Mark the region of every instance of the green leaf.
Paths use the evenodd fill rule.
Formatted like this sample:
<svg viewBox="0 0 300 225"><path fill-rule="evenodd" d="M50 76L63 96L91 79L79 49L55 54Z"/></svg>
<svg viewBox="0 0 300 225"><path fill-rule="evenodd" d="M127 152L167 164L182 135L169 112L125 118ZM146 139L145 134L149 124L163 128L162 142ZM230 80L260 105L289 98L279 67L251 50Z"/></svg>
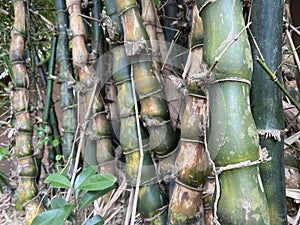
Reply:
<svg viewBox="0 0 300 225"><path fill-rule="evenodd" d="M78 206L78 210L80 211L87 207L91 203L100 197L104 195L113 189L112 185L111 187L108 188L100 191L90 191L88 192L81 198Z"/></svg>
<svg viewBox="0 0 300 225"><path fill-rule="evenodd" d="M1 171L0 172L0 180L4 185L9 186L10 186L10 183L6 180L9 178L6 174Z"/></svg>
<svg viewBox="0 0 300 225"><path fill-rule="evenodd" d="M1 171L0 172L0 181L6 186L10 186L10 183L7 181L8 177L6 174ZM3 193L3 189L1 185L0 186L0 193Z"/></svg>
<svg viewBox="0 0 300 225"><path fill-rule="evenodd" d="M63 225L66 220L67 219L74 208L74 206L72 205L67 205L63 207L58 209L49 210L42 213L35 217L31 224L32 225Z"/></svg>
<svg viewBox="0 0 300 225"><path fill-rule="evenodd" d="M38 142L37 146L35 147L39 148L48 143L50 139L50 137L46 137L44 138Z"/></svg>
<svg viewBox="0 0 300 225"><path fill-rule="evenodd" d="M50 174L45 180L44 182L46 183L50 183L50 187L55 188L72 188L71 183L67 177L58 173L53 173L55 174Z"/></svg>
<svg viewBox="0 0 300 225"><path fill-rule="evenodd" d="M0 161L5 155L6 157L7 152L8 154L9 148L8 147L0 149Z"/></svg>
<svg viewBox="0 0 300 225"><path fill-rule="evenodd" d="M104 224L104 220L103 219L100 215L97 215L93 217L88 220L84 225L102 225Z"/></svg>
<svg viewBox="0 0 300 225"><path fill-rule="evenodd" d="M62 159L63 157L63 155L56 155L55 160L58 161Z"/></svg>
<svg viewBox="0 0 300 225"><path fill-rule="evenodd" d="M78 189L92 191L102 190L113 186L117 179L116 177L110 174L97 174L87 178L83 183L78 186Z"/></svg>
<svg viewBox="0 0 300 225"><path fill-rule="evenodd" d="M68 203L65 199L57 197L55 197L51 202L51 207L52 209L56 209L63 208L65 206L72 205ZM76 223L76 217L74 212L73 211L70 213L70 217L69 215L68 220L73 221L71 222Z"/></svg>
<svg viewBox="0 0 300 225"><path fill-rule="evenodd" d="M92 166L90 167L89 167L85 169L77 176L75 181L74 184L74 188L76 189L90 177L96 174L97 170L97 167L96 166Z"/></svg>
<svg viewBox="0 0 300 225"><path fill-rule="evenodd" d="M67 205L70 205L65 199L57 197L53 198L55 199L52 199L51 203L51 207L52 209L56 209L61 208Z"/></svg>
<svg viewBox="0 0 300 225"><path fill-rule="evenodd" d="M60 143L59 139L54 139L52 142L52 146L55 147L57 147Z"/></svg>

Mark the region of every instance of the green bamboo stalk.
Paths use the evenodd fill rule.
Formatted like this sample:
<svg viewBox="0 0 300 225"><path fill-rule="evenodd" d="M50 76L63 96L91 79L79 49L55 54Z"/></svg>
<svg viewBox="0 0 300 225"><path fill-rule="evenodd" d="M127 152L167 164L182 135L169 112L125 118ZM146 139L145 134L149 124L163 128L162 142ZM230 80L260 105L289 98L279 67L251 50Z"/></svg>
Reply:
<svg viewBox="0 0 300 225"><path fill-rule="evenodd" d="M270 218L270 224L287 224L286 215L285 186L284 175L284 150L283 152L284 138L283 133L284 125L282 99L281 91L264 75L264 71L259 62L253 64L253 71L251 93L251 107L255 123L259 133L261 147L267 149L272 159L270 162L260 165L260 171L267 198ZM272 1L263 0L261 1L253 1L252 6L252 12L251 19L252 21L251 30L258 46L261 46L260 54L264 56L264 63L268 65L269 69L272 71L276 70L281 63L282 59L282 33L284 0ZM280 83L281 77L281 69L277 71L277 76L271 79ZM254 58L258 53L252 41L252 54Z"/></svg>
<svg viewBox="0 0 300 225"><path fill-rule="evenodd" d="M204 212L202 190L204 186L207 173L209 166L209 159L206 151L205 140L206 116L206 98L204 93L200 88L196 86L195 82L191 82L188 87L188 94L186 97L186 104L181 126L181 133L180 152L175 162L175 166L177 173L177 179L169 206L169 218L170 224L176 224L180 225L187 224L204 224ZM203 28L201 19L196 4L193 10L193 23L190 36L191 52L190 58L191 62L189 73L190 77L195 73L199 73L202 57Z"/></svg>
<svg viewBox="0 0 300 225"><path fill-rule="evenodd" d="M34 152L32 142L33 126L28 109L29 107L29 95L28 91L29 83L29 77L26 70L26 65L24 55L26 28L25 22L26 20L26 16L25 3L22 1L13 1L14 13L14 26L13 28L9 56L12 67L13 74L15 82L15 89L12 101L14 111L16 119L15 123L16 135L15 155L17 159L18 167L18 187L16 197L16 209L21 210L25 207L27 208L26 213L26 223L30 224L35 215L39 212L39 208L38 201L35 200L38 190L36 183L37 169L35 159L33 155Z"/></svg>
<svg viewBox="0 0 300 225"><path fill-rule="evenodd" d="M56 57L56 61L58 65L59 71L58 77L59 77L58 81L60 84L61 91L60 96L60 106L62 110L62 129L63 133L62 142L62 150L65 162L69 157L73 163L75 154L71 154L73 146L76 127L77 124L75 110L75 104L72 85L74 82L72 66L70 62L69 43L67 30L69 26L68 16L66 10L66 5L65 1L61 0L55 0L55 8L57 16L58 36L57 50ZM71 165L72 168L72 162Z"/></svg>
<svg viewBox="0 0 300 225"><path fill-rule="evenodd" d="M178 137L173 130L170 123L170 118L168 108L162 88L153 71L151 58L149 49L151 49L148 35L143 25L135 0L131 0L123 1L115 0L117 10L122 20L125 42L125 50L130 62L133 66L133 74L137 93L141 102L141 115L148 129L150 136L150 148L159 156L163 156L168 154L176 149Z"/></svg>
<svg viewBox="0 0 300 225"><path fill-rule="evenodd" d="M113 67L113 77L117 85L118 91L118 108L120 120L120 143L123 149L125 157L127 178L130 185L134 186L139 185L138 200L137 207L143 218L146 219L147 224L166 224L167 220L166 204L166 199L164 194L160 188L156 183L156 174L152 159L148 148L149 141L147 132L136 118L135 102L134 97L134 92L131 80L131 75L130 64L125 52L124 45L116 45L114 49L112 49ZM109 1L105 1L107 13L110 16L120 32L120 37L123 38L123 32L120 19L118 15L113 1ZM143 149L143 156L141 160L140 148L138 129L140 127ZM141 170L141 179L137 182L137 178L140 168ZM110 40L119 43L119 40ZM142 159L142 168L139 167Z"/></svg>
<svg viewBox="0 0 300 225"><path fill-rule="evenodd" d="M43 122L48 122L50 117L51 110L50 110L53 105L52 97L53 81L50 76L54 74L55 66L56 51L57 43L57 35L54 34L52 38L51 49L50 57L49 61L48 70L48 76L46 90L46 95L45 104L42 117ZM45 82L43 85L45 86Z"/></svg>
<svg viewBox="0 0 300 225"><path fill-rule="evenodd" d="M47 81L42 66L38 64L40 64L40 59L35 48L34 47L35 59L36 63L38 66L38 72L43 88L46 89L45 99L43 111L42 116L42 123L41 127L45 128L45 127L49 126L49 130L47 134L44 134L49 137L49 141L47 142L48 154L48 159L54 163L54 158L56 154L61 154L61 150L59 145L55 147L52 144L52 140L61 138L58 130L57 119L56 115L51 107L55 106L54 105L52 98L53 79L49 76L53 74L54 74L56 54L57 39L57 35L55 33L52 38L51 51L49 59L48 70L49 77L48 77ZM41 161L44 154L44 145L39 149L39 153L36 159L39 170L40 172L41 165ZM48 136L52 132L53 134L52 136Z"/></svg>
<svg viewBox="0 0 300 225"><path fill-rule="evenodd" d="M210 157L214 161L217 172L215 201L214 205L215 223L226 224L270 224L268 209L266 198L259 173L259 167L256 165L247 165L246 161L250 161L260 163L260 156L258 135L250 109L249 98L250 83L252 72L252 60L249 43L245 32L240 34L239 38L235 39L234 43L227 47L240 31L244 29L245 24L242 14L242 1L230 0L208 1L198 0L197 2L204 25L204 60L210 67L214 67L211 74L213 80L208 89L209 97L209 106L210 118L209 131L207 135ZM217 64L214 60L223 53Z"/></svg>

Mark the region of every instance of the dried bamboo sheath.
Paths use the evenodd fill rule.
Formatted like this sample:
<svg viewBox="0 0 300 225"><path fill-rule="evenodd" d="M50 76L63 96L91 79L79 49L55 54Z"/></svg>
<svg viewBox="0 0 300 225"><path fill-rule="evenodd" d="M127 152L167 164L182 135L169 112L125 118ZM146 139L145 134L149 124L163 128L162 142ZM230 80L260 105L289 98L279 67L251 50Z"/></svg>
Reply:
<svg viewBox="0 0 300 225"><path fill-rule="evenodd" d="M17 194L16 210L22 210L25 204L36 196L38 190L36 183L37 170L35 160L33 156L34 151L33 149L32 142L33 126L28 109L29 107L29 76L26 70L26 65L24 57L25 39L26 30L25 23L26 19L25 10L25 6L23 1L13 1L15 19L10 49L10 59L12 66L13 74L16 82L14 94L12 102L14 111L16 118L15 126L16 132L16 138L15 153L18 163L19 184Z"/></svg>

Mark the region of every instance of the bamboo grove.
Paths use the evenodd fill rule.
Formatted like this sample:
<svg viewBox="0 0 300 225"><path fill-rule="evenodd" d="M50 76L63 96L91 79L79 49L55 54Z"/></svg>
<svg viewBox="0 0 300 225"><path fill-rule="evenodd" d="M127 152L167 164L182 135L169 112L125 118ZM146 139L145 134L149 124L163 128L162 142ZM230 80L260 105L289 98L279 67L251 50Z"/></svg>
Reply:
<svg viewBox="0 0 300 225"><path fill-rule="evenodd" d="M98 166L98 172L111 174L119 178L114 190L105 195L103 202L108 203L119 190L123 188L118 200L123 204L122 212L118 211L122 224L137 224L140 218L143 224L163 225L206 224L287 224L283 154L283 128L282 94L256 61L258 56L281 79L282 20L284 8L284 1L202 0L104 0L81 1L77 0L54 0L50 16L39 14L31 0L12 0L14 13L9 54L9 64L12 70L11 79L12 84L11 101L15 143L12 148L17 167L16 209L26 213L26 224L30 224L37 215L49 207L44 200L50 198L50 191L43 191L45 177L53 172L65 175L73 185L79 172L91 166ZM34 44L37 38L31 32L39 27L32 22L38 17L51 29L47 38L53 42L46 49ZM69 200L73 193L53 189L52 195L59 193ZM77 213L76 217L86 217Z"/></svg>

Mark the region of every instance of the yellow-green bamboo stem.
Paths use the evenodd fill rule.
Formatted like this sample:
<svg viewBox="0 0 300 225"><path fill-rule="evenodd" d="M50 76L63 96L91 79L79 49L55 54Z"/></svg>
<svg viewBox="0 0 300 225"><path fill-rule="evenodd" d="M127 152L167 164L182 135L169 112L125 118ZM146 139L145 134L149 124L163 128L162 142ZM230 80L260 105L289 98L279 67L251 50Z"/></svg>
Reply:
<svg viewBox="0 0 300 225"><path fill-rule="evenodd" d="M167 220L166 201L164 194L156 182L156 174L152 159L149 150L149 140L147 132L136 118L136 114L134 93L131 76L130 64L125 53L125 49L123 45L120 45L112 50L113 66L113 77L116 83L118 91L118 109L120 120L120 142L125 156L127 177L129 185L135 186L139 185L137 209L148 224L166 224ZM107 14L111 17L115 24L119 29L121 33L120 37L122 37L122 27L116 11L114 3L110 1L106 1ZM141 170L141 175L140 180L137 180L139 170ZM143 157L141 157L141 146L143 149ZM139 127L140 129L141 140L139 140ZM142 167L140 167L141 161L142 159Z"/></svg>
<svg viewBox="0 0 300 225"><path fill-rule="evenodd" d="M207 136L208 140L208 149L217 169L225 169L222 173L218 174L217 180L214 207L214 211L217 217L214 219L221 224L269 224L270 222L266 198L259 173L259 167L255 165L226 170L226 166L238 163L244 163L248 160L252 162L258 160L260 156L259 151L258 134L253 119L250 108L249 99L249 91L252 72L252 60L249 43L245 32L240 35L231 46L227 47L237 35L245 26L242 11L242 1L232 0L220 0L213 2L209 2L202 0L198 0L198 7L202 9L201 15L204 25L204 60L210 67L214 67L211 75L214 80L208 89L209 95L210 117L209 132ZM223 53L218 62L215 64L215 59Z"/></svg>
<svg viewBox="0 0 300 225"><path fill-rule="evenodd" d="M28 109L29 107L29 94L28 90L29 84L29 75L26 70L26 65L24 55L26 28L25 22L26 20L25 6L23 1L13 1L14 13L14 22L11 40L10 51L9 53L15 82L15 89L12 101L13 108L16 119L15 123L16 139L16 144L14 150L18 165L18 184L16 204L16 209L21 210L26 206L34 209L35 213L32 214L27 212L26 224L30 224L30 222L39 211L39 206L35 205L32 200L36 197L38 191L36 183L37 169L35 159L33 155L34 152L32 142L33 126Z"/></svg>
<svg viewBox="0 0 300 225"><path fill-rule="evenodd" d="M177 171L176 177L177 177L175 186L169 206L169 220L170 224L204 224L204 210L202 198L202 193L204 186L207 173L209 169L209 159L206 151L205 140L206 118L206 98L200 88L196 86L194 82L191 82L188 87L188 94L186 97L187 104L186 104L181 126L181 132L180 151L175 163L175 167ZM189 73L190 76L195 73L199 73L201 68L202 54L202 47L203 31L202 22L198 14L197 6L195 5L193 15L193 24L191 32L191 54L190 58L191 62Z"/></svg>
<svg viewBox="0 0 300 225"><path fill-rule="evenodd" d="M150 54L150 46L148 35L143 25L135 0L126 0L128 1L115 0L117 10L121 18L124 32L125 46L126 53L133 67L133 74L137 93L141 101L141 115L147 127L150 134L150 147L156 154L161 156L166 155L174 150L177 145L177 136L173 130L170 123L170 118L168 108L163 90L159 81L156 77L153 70Z"/></svg>
<svg viewBox="0 0 300 225"><path fill-rule="evenodd" d="M147 131L140 125L143 144L144 157L143 158L143 164L142 168L139 168L140 161L139 142L137 125L137 121L135 115L133 92L130 77L130 69L126 54L123 46L113 49L113 74L118 90L118 106L121 125L120 126L120 142L124 152L126 163L126 170L129 184L135 186L137 181L136 180L139 170L142 169L138 199L138 210L145 220L149 219L148 224L163 224L167 222L166 203L164 194L156 183L156 174L152 159L149 152ZM145 206L145 202L152 203Z"/></svg>

